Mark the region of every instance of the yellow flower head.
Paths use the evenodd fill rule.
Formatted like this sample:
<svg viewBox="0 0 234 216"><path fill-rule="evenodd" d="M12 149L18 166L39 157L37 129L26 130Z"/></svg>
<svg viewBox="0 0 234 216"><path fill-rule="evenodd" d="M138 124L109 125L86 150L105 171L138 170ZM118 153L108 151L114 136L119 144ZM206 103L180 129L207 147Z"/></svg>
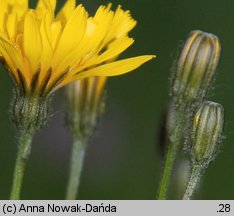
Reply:
<svg viewBox="0 0 234 216"><path fill-rule="evenodd" d="M118 56L132 44L134 40L128 37L128 32L136 25L136 21L132 19L129 11L123 11L120 6L114 11L111 10L111 5L105 6L100 6L94 16L89 16L87 12L82 5L76 6L76 0L67 0L65 4L59 12L55 15L56 0L39 0L35 9L28 8L28 0L0 0L0 56L2 60L8 68L17 85L18 90L26 95L30 94L48 95L55 90L73 81L94 76L113 76L122 74L133 70L155 56L149 55L136 57L123 60L115 61Z"/></svg>

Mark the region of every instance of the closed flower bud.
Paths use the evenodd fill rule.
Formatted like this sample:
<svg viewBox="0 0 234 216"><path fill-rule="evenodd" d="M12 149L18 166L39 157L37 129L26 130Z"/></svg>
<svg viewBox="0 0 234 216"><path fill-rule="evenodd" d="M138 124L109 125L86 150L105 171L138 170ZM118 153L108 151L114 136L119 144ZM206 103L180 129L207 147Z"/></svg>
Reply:
<svg viewBox="0 0 234 216"><path fill-rule="evenodd" d="M193 163L201 165L206 165L213 159L214 159L221 136L223 127L224 117L224 110L221 104L212 102L206 101L201 106L197 112L194 116L192 131L192 135L191 139L192 141L192 145L191 154Z"/></svg>
<svg viewBox="0 0 234 216"><path fill-rule="evenodd" d="M202 102L207 92L214 77L215 73L219 60L221 48L220 43L218 39L215 35L196 30L198 31L192 31L189 35L180 54L179 58L176 64L175 72L173 80L172 93L176 103L179 105L189 106L194 103L198 104Z"/></svg>
<svg viewBox="0 0 234 216"><path fill-rule="evenodd" d="M91 77L80 80L76 81L66 87L67 96L68 112L67 111L68 117L68 121L71 128L76 135L86 137L91 135L97 124L98 119L104 110L104 104L103 99L106 81L108 79L105 77Z"/></svg>

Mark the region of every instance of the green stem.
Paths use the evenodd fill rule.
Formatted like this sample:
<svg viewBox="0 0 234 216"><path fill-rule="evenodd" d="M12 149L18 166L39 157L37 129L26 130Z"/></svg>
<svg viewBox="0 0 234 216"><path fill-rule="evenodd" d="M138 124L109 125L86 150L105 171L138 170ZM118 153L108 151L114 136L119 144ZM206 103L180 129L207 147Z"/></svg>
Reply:
<svg viewBox="0 0 234 216"><path fill-rule="evenodd" d="M19 200L20 198L20 194L24 176L26 164L30 154L31 151L32 135L33 137L32 133L23 132L20 134L19 141L18 151L17 155L15 167L13 178L13 182L11 192L10 199L13 200Z"/></svg>
<svg viewBox="0 0 234 216"><path fill-rule="evenodd" d="M201 177L202 168L204 168L200 165L198 165L194 164L192 167L190 176L186 190L184 195L183 200L190 200L197 185L197 184L199 181Z"/></svg>
<svg viewBox="0 0 234 216"><path fill-rule="evenodd" d="M175 122L175 127L170 136L169 139L168 147L167 152L165 159L164 164L162 175L159 187L157 199L161 200L165 200L168 188L169 182L173 168L173 165L179 148L181 143L181 138L183 134L183 128L185 116L186 115L182 112L178 111L177 115L177 119Z"/></svg>
<svg viewBox="0 0 234 216"><path fill-rule="evenodd" d="M83 165L86 147L86 139L80 137L74 136L74 138L72 146L72 152L70 164L70 168L69 179L67 189L66 199L69 200L75 200L78 193L78 192L80 181L81 174Z"/></svg>

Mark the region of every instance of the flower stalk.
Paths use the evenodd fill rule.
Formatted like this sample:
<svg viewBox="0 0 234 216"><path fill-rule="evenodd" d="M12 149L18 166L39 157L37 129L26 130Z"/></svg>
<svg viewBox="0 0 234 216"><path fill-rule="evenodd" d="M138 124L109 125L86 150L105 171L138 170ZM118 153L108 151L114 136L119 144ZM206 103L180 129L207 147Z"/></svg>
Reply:
<svg viewBox="0 0 234 216"><path fill-rule="evenodd" d="M196 188L198 183L199 183L202 173L203 168L202 166L198 164L194 164L192 167L189 180L188 183L185 193L183 197L183 200L190 200Z"/></svg>
<svg viewBox="0 0 234 216"><path fill-rule="evenodd" d="M181 144L183 133L183 127L185 119L185 115L183 111L179 111L175 121L176 125L169 135L168 146L167 152L165 158L164 164L163 166L163 170L160 183L159 188L157 195L157 199L161 200L165 200L169 184L170 178L172 173L174 161L175 161L177 153L182 143Z"/></svg>
<svg viewBox="0 0 234 216"><path fill-rule="evenodd" d="M33 134L29 132L24 132L26 133L21 133L19 137L19 143L17 156L13 178L13 182L11 192L10 199L13 200L19 200L22 186L23 180L24 175L27 162L30 155L31 150L32 140Z"/></svg>
<svg viewBox="0 0 234 216"><path fill-rule="evenodd" d="M85 154L88 138L84 138L73 136L73 141L72 145L71 158L70 164L69 179L67 189L66 199L69 200L75 200L79 190L80 180L81 175L82 171Z"/></svg>
<svg viewBox="0 0 234 216"><path fill-rule="evenodd" d="M80 181L85 154L86 147L89 140L93 134L98 124L100 118L104 111L104 92L106 81L106 77L92 77L78 81L77 81L67 86L66 91L68 110L67 114L69 127L72 134L73 141L72 146L71 152L70 169L69 177L67 189L66 199L72 200L76 199L78 193Z"/></svg>
<svg viewBox="0 0 234 216"><path fill-rule="evenodd" d="M13 102L11 107L12 109L11 116L12 114L12 120L16 127L18 134L18 149L17 156L13 178L13 181L10 198L16 200L20 199L20 195L23 182L23 179L27 162L29 158L32 146L32 140L34 135L46 122L48 118L49 108L49 104L50 98L45 98L36 96L22 96L18 90L15 93Z"/></svg>

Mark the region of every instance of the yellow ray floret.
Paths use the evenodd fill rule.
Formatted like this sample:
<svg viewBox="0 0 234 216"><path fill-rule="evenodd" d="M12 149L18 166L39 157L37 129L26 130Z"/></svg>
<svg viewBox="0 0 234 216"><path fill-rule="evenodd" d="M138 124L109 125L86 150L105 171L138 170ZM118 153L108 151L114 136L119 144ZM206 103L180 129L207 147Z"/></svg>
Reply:
<svg viewBox="0 0 234 216"><path fill-rule="evenodd" d="M89 16L85 8L81 5L76 6L75 0L68 0L57 14L55 14L56 0L39 0L35 9L28 8L28 0L0 0L0 57L9 70L19 88L23 90L26 94L31 93L48 94L61 87L73 81L94 76L116 76L133 70L141 65L156 56L148 55L142 56L116 61L117 57L129 47L135 41L128 37L128 33L135 27L136 21L132 19L129 11L122 10L120 6L114 11L111 10L111 5L105 6L100 6L94 16Z"/></svg>

